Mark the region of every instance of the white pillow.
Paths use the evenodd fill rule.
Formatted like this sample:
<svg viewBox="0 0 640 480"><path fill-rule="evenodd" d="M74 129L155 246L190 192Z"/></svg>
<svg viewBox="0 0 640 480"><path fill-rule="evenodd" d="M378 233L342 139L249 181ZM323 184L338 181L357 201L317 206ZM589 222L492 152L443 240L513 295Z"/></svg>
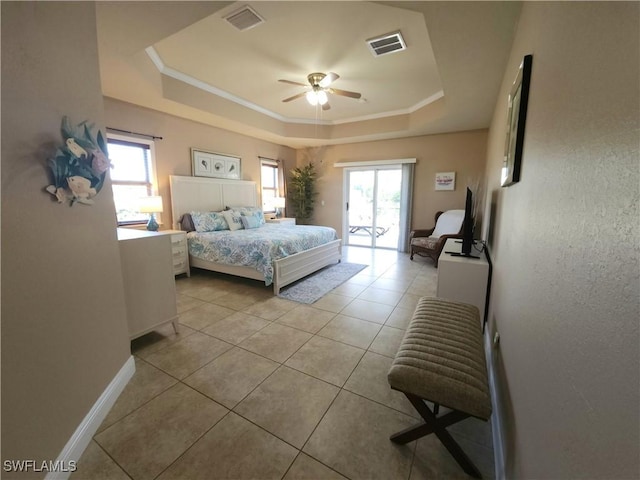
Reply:
<svg viewBox="0 0 640 480"><path fill-rule="evenodd" d="M431 236L437 238L443 235L458 234L461 228L464 219L465 211L463 210L450 210L442 213L438 218L434 231Z"/></svg>
<svg viewBox="0 0 640 480"><path fill-rule="evenodd" d="M233 231L244 228L243 226L240 213L231 210L227 210L222 212L223 215L228 225L230 230Z"/></svg>

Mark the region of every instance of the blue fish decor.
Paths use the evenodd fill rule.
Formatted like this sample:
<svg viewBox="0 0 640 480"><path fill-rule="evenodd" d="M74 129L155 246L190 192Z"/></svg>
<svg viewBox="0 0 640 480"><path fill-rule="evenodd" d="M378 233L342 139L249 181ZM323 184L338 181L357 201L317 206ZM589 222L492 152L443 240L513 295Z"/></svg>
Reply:
<svg viewBox="0 0 640 480"><path fill-rule="evenodd" d="M71 207L75 203L90 205L94 203L93 199L101 189L104 183L107 171L110 167L106 142L102 132L98 131L96 136L92 133L93 125L83 122L76 126L72 126L68 117L64 115L61 125L61 132L63 144L57 148L54 156L48 160L48 165L52 173L53 182L44 189L57 198L58 203L68 203Z"/></svg>

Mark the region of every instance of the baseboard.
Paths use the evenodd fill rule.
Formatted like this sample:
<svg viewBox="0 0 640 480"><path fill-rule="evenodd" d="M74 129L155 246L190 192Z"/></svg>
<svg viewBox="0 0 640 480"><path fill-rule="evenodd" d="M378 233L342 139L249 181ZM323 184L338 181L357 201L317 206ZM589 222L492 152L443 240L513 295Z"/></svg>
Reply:
<svg viewBox="0 0 640 480"><path fill-rule="evenodd" d="M77 463L81 456L117 399L135 372L135 364L134 357L130 356L120 370L112 380L80 424L61 452L57 460L57 465L71 465L71 462ZM68 471L62 472L50 472L46 475L45 480L66 480L72 472Z"/></svg>
<svg viewBox="0 0 640 480"><path fill-rule="evenodd" d="M505 480L505 474L504 443L502 432L503 421L501 409L499 408L495 373L493 353L494 352L492 342L490 335L485 334L485 350L487 359L488 377L492 403L492 414L491 419L493 448L494 456L495 480Z"/></svg>

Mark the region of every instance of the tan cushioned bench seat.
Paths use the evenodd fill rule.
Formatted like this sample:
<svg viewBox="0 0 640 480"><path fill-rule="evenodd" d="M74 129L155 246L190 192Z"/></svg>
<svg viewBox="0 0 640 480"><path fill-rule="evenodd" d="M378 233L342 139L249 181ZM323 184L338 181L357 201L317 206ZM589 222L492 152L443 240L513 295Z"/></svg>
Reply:
<svg viewBox="0 0 640 480"><path fill-rule="evenodd" d="M487 420L491 414L491 403L488 385L483 342L478 309L474 306L437 298L424 297L419 300L412 320L400 346L388 375L388 381L392 388L415 395L426 400Z"/></svg>

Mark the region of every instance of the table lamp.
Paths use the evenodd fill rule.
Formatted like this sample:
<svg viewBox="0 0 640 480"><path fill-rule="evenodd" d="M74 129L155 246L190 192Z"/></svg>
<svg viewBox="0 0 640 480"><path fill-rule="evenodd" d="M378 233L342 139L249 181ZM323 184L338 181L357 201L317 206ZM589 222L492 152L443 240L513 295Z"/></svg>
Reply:
<svg viewBox="0 0 640 480"><path fill-rule="evenodd" d="M285 207L286 201L285 197L274 197L273 201L273 205L275 209L276 217L276 218L280 218L282 214L281 209Z"/></svg>
<svg viewBox="0 0 640 480"><path fill-rule="evenodd" d="M139 210L142 213L148 213L150 214L146 229L150 231L158 231L159 226L155 218L155 213L159 213L163 212L163 204L161 196L149 196L145 197L140 197Z"/></svg>

